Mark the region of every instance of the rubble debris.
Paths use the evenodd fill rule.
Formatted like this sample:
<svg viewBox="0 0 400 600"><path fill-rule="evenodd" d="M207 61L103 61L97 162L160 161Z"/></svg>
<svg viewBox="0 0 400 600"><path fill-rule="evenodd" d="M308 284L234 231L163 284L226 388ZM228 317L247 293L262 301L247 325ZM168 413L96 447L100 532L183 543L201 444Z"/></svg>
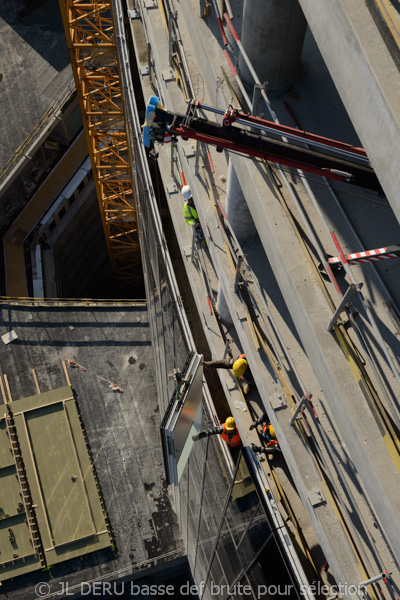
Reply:
<svg viewBox="0 0 400 600"><path fill-rule="evenodd" d="M3 339L4 344L8 344L13 341L19 338L18 337L18 336L14 330L12 330L1 336L2 341Z"/></svg>
<svg viewBox="0 0 400 600"><path fill-rule="evenodd" d="M68 359L69 366L73 368L79 368L83 370L83 371L87 371L87 369L86 368L75 361L71 359Z"/></svg>

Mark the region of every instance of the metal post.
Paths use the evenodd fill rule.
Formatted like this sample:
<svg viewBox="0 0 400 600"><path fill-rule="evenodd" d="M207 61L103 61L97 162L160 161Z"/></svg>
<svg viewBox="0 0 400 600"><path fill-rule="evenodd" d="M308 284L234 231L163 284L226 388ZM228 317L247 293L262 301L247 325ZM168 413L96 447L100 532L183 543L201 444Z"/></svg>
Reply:
<svg viewBox="0 0 400 600"><path fill-rule="evenodd" d="M225 359L228 353L229 349L230 340L228 338L226 341L223 357L223 359Z"/></svg>
<svg viewBox="0 0 400 600"><path fill-rule="evenodd" d="M148 74L149 78L149 82L151 86L152 84L152 69L151 50L151 44L149 43L147 44L148 60L148 66L149 72Z"/></svg>
<svg viewBox="0 0 400 600"><path fill-rule="evenodd" d="M234 284L234 291L236 292L238 289L238 280L239 282L241 263L243 258L240 254L238 257L238 261L236 267L235 279Z"/></svg>
<svg viewBox="0 0 400 600"><path fill-rule="evenodd" d="M192 228L192 240L191 259L191 263L195 262L194 261L194 256L196 243L197 237L197 232L195 228L193 226Z"/></svg>
<svg viewBox="0 0 400 600"><path fill-rule="evenodd" d="M171 139L171 174L172 178L175 178L174 168L174 164L175 160L174 161L175 145L174 143Z"/></svg>
<svg viewBox="0 0 400 600"><path fill-rule="evenodd" d="M168 30L169 50L169 65L172 66L172 52L173 32L172 28L173 22L173 17L171 12L169 15L168 26Z"/></svg>
<svg viewBox="0 0 400 600"><path fill-rule="evenodd" d="M387 572L389 571L383 571L381 574L359 583L359 587L366 587L366 586L377 582L381 580L385 583L387 583L388 578L390 581L390 574L392 574Z"/></svg>
<svg viewBox="0 0 400 600"><path fill-rule="evenodd" d="M227 11L228 14L231 20L235 17L234 16L230 3L230 1L228 0L224 0L224 3L226 7ZM224 10L223 12L225 12Z"/></svg>
<svg viewBox="0 0 400 600"><path fill-rule="evenodd" d="M261 91L261 90L265 87L258 83L255 83L253 90L253 97L251 115L253 116L257 116L258 112L258 108Z"/></svg>
<svg viewBox="0 0 400 600"><path fill-rule="evenodd" d="M289 423L291 425L293 425L298 415L302 409L306 402L307 402L312 399L312 394L305 394L301 399L296 408Z"/></svg>
<svg viewBox="0 0 400 600"><path fill-rule="evenodd" d="M202 143L197 140L196 142L195 161L195 169L194 167L195 175L197 176L199 171L199 167L200 149L200 144Z"/></svg>
<svg viewBox="0 0 400 600"><path fill-rule="evenodd" d="M327 331L332 332L335 325L340 314L344 309L348 303L352 295L362 287L363 284L356 284L352 283L347 290L342 299L331 320L328 326Z"/></svg>

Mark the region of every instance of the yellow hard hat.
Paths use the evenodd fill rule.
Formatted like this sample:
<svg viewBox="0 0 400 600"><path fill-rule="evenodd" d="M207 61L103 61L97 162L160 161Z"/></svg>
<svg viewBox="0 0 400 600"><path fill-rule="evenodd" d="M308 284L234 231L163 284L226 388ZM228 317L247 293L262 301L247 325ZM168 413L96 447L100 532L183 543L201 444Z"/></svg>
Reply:
<svg viewBox="0 0 400 600"><path fill-rule="evenodd" d="M225 422L225 428L228 430L233 430L236 428L236 424L234 418L232 417L228 417Z"/></svg>
<svg viewBox="0 0 400 600"><path fill-rule="evenodd" d="M276 437L275 434L275 432L273 427L270 423L269 428L269 435L272 437Z"/></svg>
<svg viewBox="0 0 400 600"><path fill-rule="evenodd" d="M244 374L248 366L246 359L242 358L238 358L233 364L232 370L234 375L239 378Z"/></svg>

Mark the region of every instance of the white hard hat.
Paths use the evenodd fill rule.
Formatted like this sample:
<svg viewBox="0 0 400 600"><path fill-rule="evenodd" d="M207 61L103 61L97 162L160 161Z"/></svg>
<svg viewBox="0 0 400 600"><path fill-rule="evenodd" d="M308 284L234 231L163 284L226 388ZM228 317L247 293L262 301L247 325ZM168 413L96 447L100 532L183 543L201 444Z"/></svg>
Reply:
<svg viewBox="0 0 400 600"><path fill-rule="evenodd" d="M185 201L189 200L192 196L192 194L189 186L188 185L184 185L181 191L183 197Z"/></svg>

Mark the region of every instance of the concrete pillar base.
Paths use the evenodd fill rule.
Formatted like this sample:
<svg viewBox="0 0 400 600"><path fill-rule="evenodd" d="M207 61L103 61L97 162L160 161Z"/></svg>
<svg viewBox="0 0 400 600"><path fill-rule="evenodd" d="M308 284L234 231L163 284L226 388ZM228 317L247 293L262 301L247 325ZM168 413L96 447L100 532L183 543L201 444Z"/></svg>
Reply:
<svg viewBox="0 0 400 600"><path fill-rule="evenodd" d="M226 199L226 204L225 208L228 219L232 229L239 241L254 238L257 232L253 219L249 210L233 165L230 159L228 169Z"/></svg>
<svg viewBox="0 0 400 600"><path fill-rule="evenodd" d="M217 304L217 311L222 321L229 325L233 325L233 321L228 307L226 301L223 291L219 283L218 291Z"/></svg>
<svg viewBox="0 0 400 600"><path fill-rule="evenodd" d="M261 82L268 81L268 91L283 91L289 87L297 75L300 64L301 55L307 24L298 0L245 0L243 11L242 42L245 50ZM244 83L253 87L254 80L242 57L239 59L239 71Z"/></svg>

